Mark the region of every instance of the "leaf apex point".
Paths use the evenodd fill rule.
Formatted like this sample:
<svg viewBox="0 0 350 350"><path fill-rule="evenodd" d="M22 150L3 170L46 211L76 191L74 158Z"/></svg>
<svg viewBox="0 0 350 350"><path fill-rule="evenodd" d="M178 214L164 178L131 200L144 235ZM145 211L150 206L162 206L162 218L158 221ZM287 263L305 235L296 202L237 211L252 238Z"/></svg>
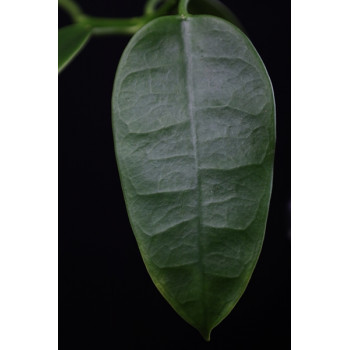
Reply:
<svg viewBox="0 0 350 350"><path fill-rule="evenodd" d="M203 338L206 342L210 342L211 338L210 340L211 330L207 330L207 329L205 330L199 330L200 333Z"/></svg>

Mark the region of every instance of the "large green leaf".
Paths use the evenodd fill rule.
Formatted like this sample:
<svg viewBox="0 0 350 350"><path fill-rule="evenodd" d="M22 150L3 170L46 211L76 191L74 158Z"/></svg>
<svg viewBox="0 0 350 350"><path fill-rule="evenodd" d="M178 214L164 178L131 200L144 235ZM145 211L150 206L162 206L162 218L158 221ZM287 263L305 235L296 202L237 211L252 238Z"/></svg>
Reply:
<svg viewBox="0 0 350 350"><path fill-rule="evenodd" d="M242 295L252 274L262 246L271 191L275 137L274 99L271 84L264 65L251 43L240 30L224 20L210 16L191 16L185 19L177 15L154 20L139 31L131 40L122 56L117 72L112 99L113 127L118 166L130 221L148 272L158 289L177 312L188 322L199 330L205 339L209 339L211 330L227 316Z"/></svg>
<svg viewBox="0 0 350 350"><path fill-rule="evenodd" d="M58 30L58 72L60 73L80 51L84 46L88 40L90 36L91 32L90 28L84 25L80 24L74 24Z"/></svg>

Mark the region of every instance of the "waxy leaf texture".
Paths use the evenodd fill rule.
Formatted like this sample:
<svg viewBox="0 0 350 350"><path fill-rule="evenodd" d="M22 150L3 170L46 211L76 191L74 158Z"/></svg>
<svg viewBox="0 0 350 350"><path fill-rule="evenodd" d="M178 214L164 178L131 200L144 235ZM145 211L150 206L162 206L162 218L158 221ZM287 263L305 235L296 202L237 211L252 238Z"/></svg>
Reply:
<svg viewBox="0 0 350 350"><path fill-rule="evenodd" d="M170 16L157 19L144 26L130 41L122 57L117 71L112 99L113 125L117 161L129 219L146 267L156 287L171 305L186 321L199 330L203 337L209 341L211 330L229 314L243 293L252 274L262 247L271 192L275 138L275 108L272 87L264 65L251 43L241 31L225 20L211 16Z"/></svg>

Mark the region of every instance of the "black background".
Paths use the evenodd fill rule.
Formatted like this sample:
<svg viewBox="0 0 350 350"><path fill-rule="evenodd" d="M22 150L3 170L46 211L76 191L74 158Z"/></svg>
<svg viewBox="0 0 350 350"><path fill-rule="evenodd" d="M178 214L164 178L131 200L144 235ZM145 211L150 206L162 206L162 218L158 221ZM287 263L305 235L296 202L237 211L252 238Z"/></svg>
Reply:
<svg viewBox="0 0 350 350"><path fill-rule="evenodd" d="M180 318L161 296L150 280L142 261L128 221L121 190L114 153L111 124L110 101L115 72L121 55L130 38L117 36L93 38L82 52L59 76L59 300L59 349L198 349L254 349L265 347L269 349L290 349L290 62L290 1L258 1L238 0L233 2L223 1L237 16L245 27L250 38L265 63L274 87L277 110L277 144L273 190L264 246L258 263L248 288L232 312L212 333L211 343L205 343L197 331ZM127 17L141 15L144 1L131 0L120 2L113 0L87 1L78 1L86 13L98 16ZM63 11L59 11L59 27L70 24L69 18Z"/></svg>

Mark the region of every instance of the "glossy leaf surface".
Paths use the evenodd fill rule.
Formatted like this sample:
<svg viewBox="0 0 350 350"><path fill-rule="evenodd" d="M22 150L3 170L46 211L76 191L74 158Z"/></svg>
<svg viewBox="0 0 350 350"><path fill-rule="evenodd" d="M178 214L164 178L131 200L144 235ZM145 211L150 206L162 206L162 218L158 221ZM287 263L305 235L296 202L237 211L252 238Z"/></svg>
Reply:
<svg viewBox="0 0 350 350"><path fill-rule="evenodd" d="M240 30L224 20L210 16L191 16L185 19L175 15L154 20L141 29L130 41L119 64L112 98L113 128L118 166L130 221L148 272L158 289L177 312L188 322L199 330L205 339L209 339L211 330L227 316L242 295L252 274L262 246L271 191L275 134L274 100L271 84L264 65L250 42Z"/></svg>
<svg viewBox="0 0 350 350"><path fill-rule="evenodd" d="M89 38L91 33L91 29L83 25L79 24L75 24L59 29L58 34L58 72L60 73L80 51L84 46Z"/></svg>

